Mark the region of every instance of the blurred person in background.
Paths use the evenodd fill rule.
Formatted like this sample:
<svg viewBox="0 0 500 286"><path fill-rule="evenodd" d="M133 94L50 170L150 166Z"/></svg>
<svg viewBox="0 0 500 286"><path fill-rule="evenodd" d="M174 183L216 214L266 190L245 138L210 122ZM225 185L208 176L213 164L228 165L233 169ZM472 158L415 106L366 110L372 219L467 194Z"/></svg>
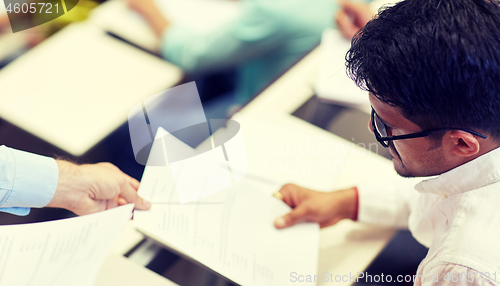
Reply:
<svg viewBox="0 0 500 286"><path fill-rule="evenodd" d="M232 105L241 105L268 85L289 67L303 56L319 43L323 30L334 26L334 16L340 7L337 2L330 0L318 0L313 2L305 0L242 0L243 10L239 18L219 29L209 33L197 34L181 26L176 26L169 22L158 9L153 0L129 0L129 6L141 14L147 21L161 40L161 53L166 60L182 68L188 73L212 72L229 68L237 67L237 76L234 94L229 94L220 99L220 104L227 108Z"/></svg>

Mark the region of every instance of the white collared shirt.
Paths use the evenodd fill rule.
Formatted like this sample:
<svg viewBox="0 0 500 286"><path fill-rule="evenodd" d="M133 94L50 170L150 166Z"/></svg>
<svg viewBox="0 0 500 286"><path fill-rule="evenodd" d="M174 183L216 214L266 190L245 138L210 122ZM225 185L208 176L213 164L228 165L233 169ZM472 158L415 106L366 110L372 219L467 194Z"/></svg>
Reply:
<svg viewBox="0 0 500 286"><path fill-rule="evenodd" d="M500 147L469 162L431 179L424 180L415 186L416 192L407 188L414 180L400 180L394 187L378 186L376 191L373 186L359 186L359 212L358 217L361 222L374 223L387 226L402 227L408 226L414 237L421 243L429 248L429 252L418 268L415 285L500 285Z"/></svg>

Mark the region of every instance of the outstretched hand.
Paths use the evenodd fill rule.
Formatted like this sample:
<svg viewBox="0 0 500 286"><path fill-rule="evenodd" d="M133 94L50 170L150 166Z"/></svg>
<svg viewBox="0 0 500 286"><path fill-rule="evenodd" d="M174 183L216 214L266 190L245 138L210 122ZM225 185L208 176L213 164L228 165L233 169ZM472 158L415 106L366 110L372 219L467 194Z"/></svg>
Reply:
<svg viewBox="0 0 500 286"><path fill-rule="evenodd" d="M139 182L125 174L112 164L108 163L103 163L83 165L77 165L66 161L56 160L59 167L59 176L57 188L53 198L47 206L67 209L78 215L88 214L106 210L130 203L134 203L136 209L145 210L149 209L151 204L138 196L137 191L139 186Z"/></svg>

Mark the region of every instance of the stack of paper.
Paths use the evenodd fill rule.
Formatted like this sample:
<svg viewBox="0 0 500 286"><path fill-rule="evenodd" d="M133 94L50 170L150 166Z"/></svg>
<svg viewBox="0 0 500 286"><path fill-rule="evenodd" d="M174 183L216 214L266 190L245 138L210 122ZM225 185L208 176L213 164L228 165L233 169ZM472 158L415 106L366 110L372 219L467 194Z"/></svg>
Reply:
<svg viewBox="0 0 500 286"><path fill-rule="evenodd" d="M63 220L32 224L0 226L0 285L72 286L88 286L92 285L97 276L98 272L112 245L131 217L133 205L131 204L108 211L90 215Z"/></svg>
<svg viewBox="0 0 500 286"><path fill-rule="evenodd" d="M223 191L191 203L181 205L175 186L171 170L168 166L147 166L139 190L141 196L153 202L152 210L148 211L135 211L134 218L135 226L141 231L170 248L201 263L240 285L294 285L290 278L293 272L316 274L319 242L319 228L317 224L304 223L285 230L277 230L273 224L274 219L290 211L288 205L268 194L273 190L262 190L253 183L251 178L244 178ZM154 144L162 144L162 140L156 140ZM166 149L153 146L152 150ZM153 153L150 157L159 155ZM315 285L304 283L300 285ZM268 187L274 189L274 185Z"/></svg>

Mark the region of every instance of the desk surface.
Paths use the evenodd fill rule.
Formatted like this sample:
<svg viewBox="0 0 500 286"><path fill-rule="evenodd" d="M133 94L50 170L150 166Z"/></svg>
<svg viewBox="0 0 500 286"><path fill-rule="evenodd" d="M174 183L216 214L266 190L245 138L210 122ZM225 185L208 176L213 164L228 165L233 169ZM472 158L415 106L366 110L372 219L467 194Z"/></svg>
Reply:
<svg viewBox="0 0 500 286"><path fill-rule="evenodd" d="M159 286L175 286L176 284L146 268L142 265L137 264L127 258L123 255L140 242L145 237L136 231L133 226L132 221L130 221L115 243L111 251L105 261L94 284L96 286L107 286L111 285L130 286L144 285Z"/></svg>
<svg viewBox="0 0 500 286"><path fill-rule="evenodd" d="M316 127L292 115L274 114L262 115L258 118L236 114L233 119L240 123L247 153L248 171L244 179L260 192L267 192L270 196L286 183L296 183L320 191L328 191L352 186L364 182L387 182L397 176L390 161L348 141ZM384 247L394 233L394 229L382 229L348 221L343 221L335 226L323 229L320 234L318 273L330 273L335 276L363 271ZM174 252L183 256L189 260L189 256L175 240L170 241L165 237L158 237L146 229L145 233ZM317 273L300 273L300 269L289 269L290 273L295 272L305 275L313 275ZM350 285L349 280L338 285ZM272 223L273 218L268 218L267 223ZM286 282L288 277L283 277L281 281ZM223 128L216 132L224 132ZM258 208L258 204L252 207Z"/></svg>
<svg viewBox="0 0 500 286"><path fill-rule="evenodd" d="M95 282L94 286L108 286L112 285L129 286L145 285L152 286L175 286L176 284L163 277L144 267L136 264L123 256L111 253L106 259Z"/></svg>
<svg viewBox="0 0 500 286"><path fill-rule="evenodd" d="M132 107L143 99L173 86L181 80L182 74L180 69L154 56L133 47L109 36L94 26L85 24L73 24L65 28L0 71L1 100L0 117L63 150L75 156L82 155L121 125L127 121L128 114Z"/></svg>
<svg viewBox="0 0 500 286"><path fill-rule="evenodd" d="M334 189L348 187L365 180L386 180L388 176L397 176L388 160L364 150L347 141L291 115L296 110L306 102L314 93L313 88L319 63L318 50L314 50L306 57L244 108L234 119L241 121L245 142L249 143L247 149L249 160L254 166L262 159L252 153L251 148L256 148L256 141L248 141L266 137L269 141L259 141L270 146L279 146L270 144L292 142L309 144L307 140L316 140L314 144L320 144L324 142L334 142L343 146L354 145L348 157L341 160L354 163L361 162L363 168L353 169L345 168L333 175L324 170L309 174L298 172L294 174L267 174L262 172L255 175L271 177L280 182L286 178L296 183L320 190L326 191ZM332 227L322 229L320 235L319 263L318 274L326 272L335 275L347 275L351 273L364 271L367 267L385 246L391 238L395 231L391 229L382 229L349 221L343 221ZM336 159L334 156L326 157L322 153L299 154L292 158L299 161L306 160ZM265 160L278 161L285 159L286 154L276 152L265 156ZM262 132L262 125L258 121L264 124L268 122L268 131ZM350 285L350 282L340 282L335 285ZM324 285L329 283L321 282L317 285ZM288 137L279 137L286 133ZM293 132L284 132L285 129Z"/></svg>
<svg viewBox="0 0 500 286"><path fill-rule="evenodd" d="M243 109L234 119L240 122L247 147L247 154L250 167L249 174L266 178L278 183L275 188L286 181L325 191L352 186L362 181L386 180L391 176L397 176L393 169L391 162L335 135L312 125L290 114L306 102L314 94L313 86L318 65L318 51L314 50L306 57ZM342 275L364 271L385 246L392 237L395 230L378 228L345 220L336 225L321 230L320 235L318 274L327 273ZM352 149L347 152L350 156L342 158L340 154L324 154L320 152L298 153L293 155L293 161L306 161L336 160L350 163L353 168L343 168L334 174L325 169L309 173L297 172L290 174L283 172L267 173L263 167L259 171L253 170L251 166L262 165L264 160L275 162L282 162L288 160L286 152L272 152L273 148L279 148L280 144L290 142L301 144L315 144L319 147L324 142L348 146L352 145ZM350 282L340 282L335 285L350 285ZM328 282L321 282L317 285L328 285ZM126 249L126 242L119 248ZM357 164L361 164L361 168L356 168ZM260 155L255 149L260 148Z"/></svg>

